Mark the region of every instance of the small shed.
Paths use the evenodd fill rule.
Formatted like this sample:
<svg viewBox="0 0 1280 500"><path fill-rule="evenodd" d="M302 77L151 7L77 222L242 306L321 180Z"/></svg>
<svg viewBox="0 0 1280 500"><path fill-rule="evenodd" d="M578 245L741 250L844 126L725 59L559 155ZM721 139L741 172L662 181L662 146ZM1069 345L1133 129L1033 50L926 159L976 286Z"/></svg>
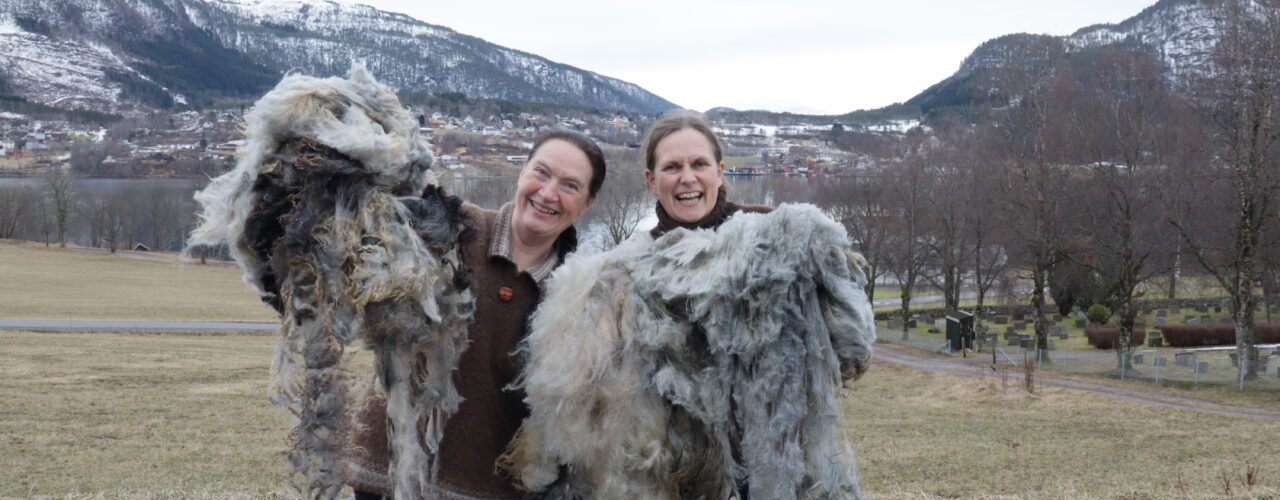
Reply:
<svg viewBox="0 0 1280 500"><path fill-rule="evenodd" d="M146 245L142 243L138 243L133 247L132 251L143 252L148 252L152 250Z"/></svg>
<svg viewBox="0 0 1280 500"><path fill-rule="evenodd" d="M949 346L952 351L959 351L963 349L972 349L975 337L974 326L974 314L961 310L958 310L947 313L946 317L946 338Z"/></svg>

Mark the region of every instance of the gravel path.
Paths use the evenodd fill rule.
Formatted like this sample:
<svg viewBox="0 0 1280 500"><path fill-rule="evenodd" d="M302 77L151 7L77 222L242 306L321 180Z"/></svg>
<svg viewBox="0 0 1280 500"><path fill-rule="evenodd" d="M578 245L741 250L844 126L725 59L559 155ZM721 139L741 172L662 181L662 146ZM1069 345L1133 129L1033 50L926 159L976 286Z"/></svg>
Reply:
<svg viewBox="0 0 1280 500"><path fill-rule="evenodd" d="M1174 395L1151 390L1134 389L1044 375L1036 374L1036 380L1041 386L1055 387L1122 399L1160 407L1220 415L1258 418L1280 422L1280 410L1227 404L1189 397ZM962 376L978 377L979 372L992 369L984 364L920 355L898 346L886 344L877 344L874 359L878 361L889 362L924 371L945 373Z"/></svg>

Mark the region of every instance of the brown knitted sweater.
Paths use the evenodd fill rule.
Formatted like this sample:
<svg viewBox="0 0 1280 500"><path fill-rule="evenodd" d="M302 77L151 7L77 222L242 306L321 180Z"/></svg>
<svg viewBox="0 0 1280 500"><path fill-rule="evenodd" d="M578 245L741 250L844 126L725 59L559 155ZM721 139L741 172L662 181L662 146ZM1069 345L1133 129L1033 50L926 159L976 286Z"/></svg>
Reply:
<svg viewBox="0 0 1280 500"><path fill-rule="evenodd" d="M519 374L520 368L511 354L526 334L526 321L540 298L539 282L549 275L576 242L572 227L557 242L557 247L546 264L518 273L505 238L509 233L510 204L497 213L466 204L463 209L476 225L477 237L463 249L463 257L470 268L472 290L475 297L475 320L468 330L470 343L461 358L454 380L464 400L457 411L448 421L440 444L438 485L447 491L477 498L518 498L522 495L511 483L494 472L495 461L504 450L528 412L523 402L524 392L505 390ZM371 393L357 419L360 425L349 454L353 477L349 484L358 491L391 495L392 485L388 476L389 450L387 441L385 400Z"/></svg>

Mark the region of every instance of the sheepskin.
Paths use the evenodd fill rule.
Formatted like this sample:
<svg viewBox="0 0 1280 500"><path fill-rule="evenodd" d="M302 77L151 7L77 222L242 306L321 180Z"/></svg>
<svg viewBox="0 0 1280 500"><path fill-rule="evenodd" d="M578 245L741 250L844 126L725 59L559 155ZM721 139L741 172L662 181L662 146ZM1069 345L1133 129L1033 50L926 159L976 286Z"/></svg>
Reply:
<svg viewBox="0 0 1280 500"><path fill-rule="evenodd" d="M270 398L292 421L290 461L294 469L292 483L308 497L336 498L349 474L339 459L353 426L351 415L356 384L346 369L349 345L357 340L375 352L375 366L387 398L392 475L397 499L421 498L432 482L435 454L444 422L461 401L450 377L465 346L473 305L458 247L473 231L460 210L461 201L442 192L428 177L433 158L414 121L389 89L377 83L363 67L355 66L344 79L289 75L257 102L247 118L247 142L234 169L218 178L196 195L203 221L191 237L191 245L228 245L247 282L281 314L280 338L272 365L274 380Z"/></svg>
<svg viewBox="0 0 1280 500"><path fill-rule="evenodd" d="M844 381L860 376L868 367L874 335L872 310L865 292L864 260L852 250L843 228L810 205L784 205L769 214L737 214L715 230L674 230L654 240L646 232L608 253L570 258L553 276L523 349L529 359L522 379L531 413L502 465L527 489L537 492L557 480L562 465L569 474L556 488L561 497L608 498L725 499L747 484L752 498L861 498L855 457L844 432L836 397Z"/></svg>

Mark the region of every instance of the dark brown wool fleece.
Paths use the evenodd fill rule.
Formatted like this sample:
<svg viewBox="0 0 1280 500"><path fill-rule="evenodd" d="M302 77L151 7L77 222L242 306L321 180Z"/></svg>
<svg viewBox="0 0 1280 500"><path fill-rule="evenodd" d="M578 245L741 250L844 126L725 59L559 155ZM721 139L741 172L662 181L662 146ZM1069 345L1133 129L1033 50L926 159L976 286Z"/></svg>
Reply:
<svg viewBox="0 0 1280 500"><path fill-rule="evenodd" d="M539 286L527 272L517 272L515 263L488 254L500 213L465 204L463 209L476 226L477 238L463 247L463 256L471 271L471 285L476 303L474 322L469 328L469 344L460 361L454 381L464 401L446 424L439 457L438 485L455 492L484 498L518 498L523 495L506 479L496 475L494 465L527 414L523 391L505 390L519 374L518 360L511 355L527 332L527 320L540 298ZM349 454L354 471L351 486L357 490L390 495L391 485L386 474L389 456L385 423L385 401L377 397L367 401L357 420L361 425ZM571 227L556 243L562 254L572 249L575 234ZM503 288L510 289L510 301L502 301L500 295Z"/></svg>

